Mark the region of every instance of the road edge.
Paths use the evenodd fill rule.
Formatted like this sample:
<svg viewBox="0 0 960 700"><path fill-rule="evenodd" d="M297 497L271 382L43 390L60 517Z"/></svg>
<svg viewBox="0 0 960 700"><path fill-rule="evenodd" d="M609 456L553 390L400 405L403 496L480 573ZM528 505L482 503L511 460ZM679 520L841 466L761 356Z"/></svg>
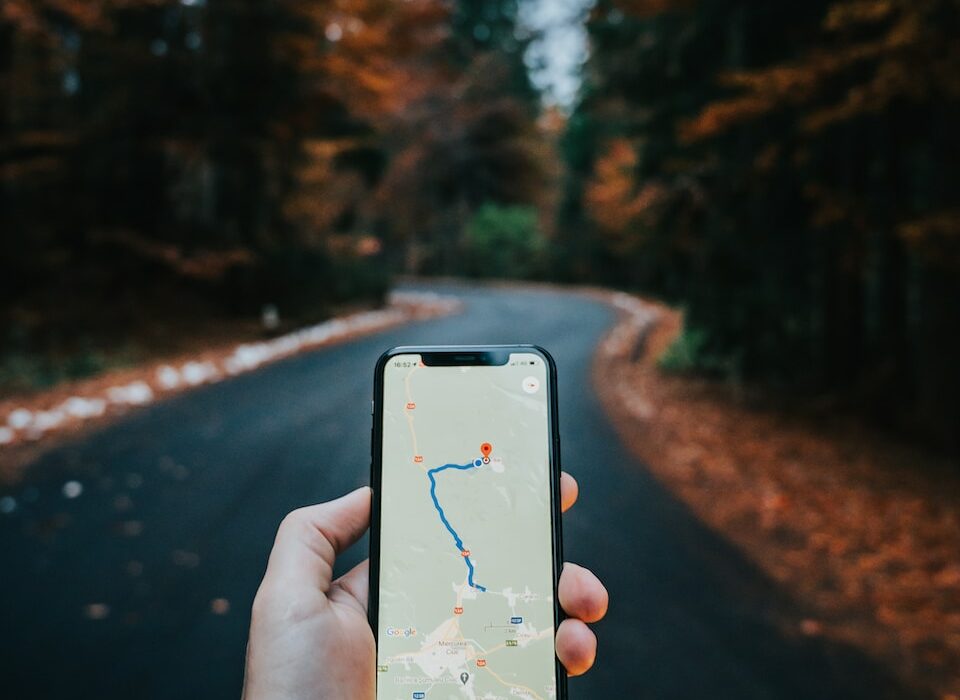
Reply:
<svg viewBox="0 0 960 700"><path fill-rule="evenodd" d="M313 351L393 328L406 323L437 318L460 312L464 304L456 297L429 292L403 290L390 292L385 307L346 314L266 340L217 347L172 361L153 361L131 368L29 395L0 402L0 408L5 408L5 422L0 423L0 484L16 484L27 465L67 437L76 437L90 430L104 427L135 410L203 386L221 382L304 352Z"/></svg>

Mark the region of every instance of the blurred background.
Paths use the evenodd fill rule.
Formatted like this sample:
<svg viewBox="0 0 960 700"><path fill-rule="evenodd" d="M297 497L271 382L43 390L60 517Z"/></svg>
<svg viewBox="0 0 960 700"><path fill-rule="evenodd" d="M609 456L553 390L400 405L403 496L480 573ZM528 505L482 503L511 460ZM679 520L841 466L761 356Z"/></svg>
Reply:
<svg viewBox="0 0 960 700"><path fill-rule="evenodd" d="M463 0L3 0L0 29L0 665L16 697L165 697L202 690L209 697L237 696L248 611L274 526L286 508L333 496L367 478L366 398L376 354L395 342L544 342L560 360L565 446L586 498L567 533L569 550L604 574L622 610L602 625L599 669L572 685L572 697L960 697L960 400L960 4L955 0ZM331 318L382 306L392 289L451 298L460 312L307 354L60 437L47 434L53 404L219 348L264 341ZM638 294L630 304L584 285ZM598 554L588 543L605 542L622 555Z"/></svg>

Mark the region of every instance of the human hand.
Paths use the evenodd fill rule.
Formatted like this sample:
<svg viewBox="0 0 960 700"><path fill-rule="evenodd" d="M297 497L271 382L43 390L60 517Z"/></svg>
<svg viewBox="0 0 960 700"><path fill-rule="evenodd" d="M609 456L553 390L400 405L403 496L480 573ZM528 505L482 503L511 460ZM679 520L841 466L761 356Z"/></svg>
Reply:
<svg viewBox="0 0 960 700"><path fill-rule="evenodd" d="M328 699L373 700L375 696L375 639L367 619L368 561L363 562L335 581L333 575L335 557L360 538L370 525L371 489L364 487L333 501L292 511L280 525L264 577L253 605L243 693L244 700L291 700ZM607 611L608 593L593 573L575 564L564 563L558 590L559 603L568 617L561 622L556 637L556 654L570 675L581 675L593 665L598 641L586 623L599 621ZM578 485L566 472L561 477L561 510L567 511L577 499Z"/></svg>

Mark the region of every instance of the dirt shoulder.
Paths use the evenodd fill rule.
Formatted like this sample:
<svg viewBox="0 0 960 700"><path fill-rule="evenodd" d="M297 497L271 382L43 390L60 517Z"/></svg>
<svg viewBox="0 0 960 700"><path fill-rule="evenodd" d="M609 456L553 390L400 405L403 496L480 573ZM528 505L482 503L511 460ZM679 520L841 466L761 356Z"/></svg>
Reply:
<svg viewBox="0 0 960 700"><path fill-rule="evenodd" d="M960 699L960 474L954 465L851 423L823 424L773 408L748 405L721 383L666 374L657 368L657 360L683 327L680 314L664 306L620 295L613 297L621 312L620 322L600 346L593 373L604 405L627 444L671 490L712 527L722 533L813 614L809 618L785 622L794 634L821 635L854 645L895 670L910 684L934 691L942 700Z"/></svg>

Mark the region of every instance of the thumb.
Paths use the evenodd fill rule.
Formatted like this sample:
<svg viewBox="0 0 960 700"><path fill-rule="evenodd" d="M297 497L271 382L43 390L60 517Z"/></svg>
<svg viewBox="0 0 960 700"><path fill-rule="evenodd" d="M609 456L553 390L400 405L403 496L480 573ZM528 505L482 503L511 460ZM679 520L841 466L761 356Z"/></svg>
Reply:
<svg viewBox="0 0 960 700"><path fill-rule="evenodd" d="M265 579L282 580L293 583L318 585L325 594L329 589L336 556L358 540L369 527L371 503L371 491L369 487L362 487L336 500L294 510L286 516L280 525L268 563Z"/></svg>

